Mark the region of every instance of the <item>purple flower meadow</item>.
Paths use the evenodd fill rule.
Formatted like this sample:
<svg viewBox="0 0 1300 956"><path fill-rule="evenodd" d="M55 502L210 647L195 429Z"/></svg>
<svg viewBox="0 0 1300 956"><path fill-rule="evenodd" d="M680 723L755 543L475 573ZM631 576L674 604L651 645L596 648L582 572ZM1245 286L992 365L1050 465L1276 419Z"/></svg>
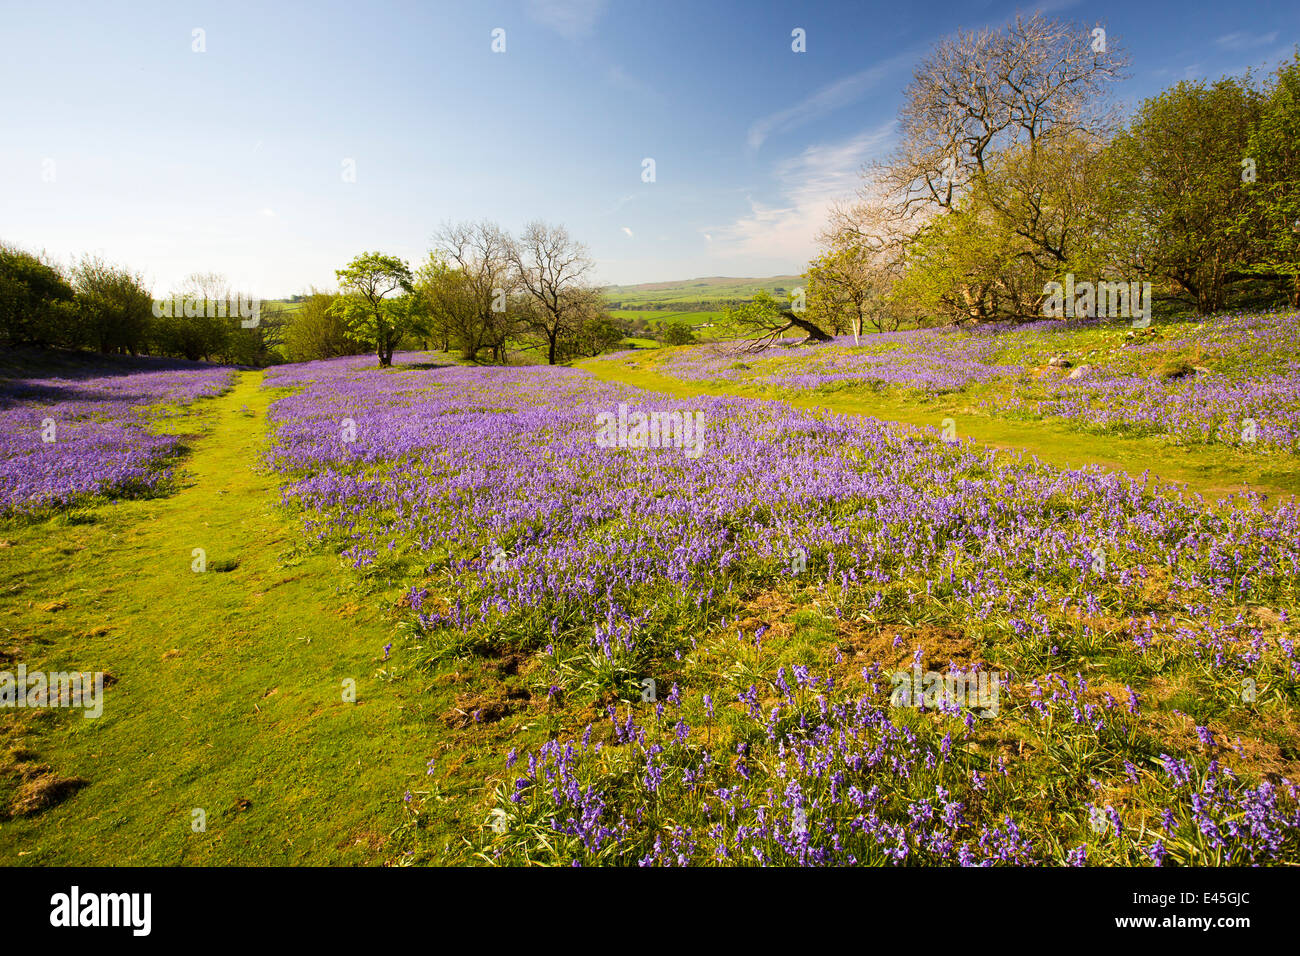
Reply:
<svg viewBox="0 0 1300 956"><path fill-rule="evenodd" d="M170 472L160 464L177 449L179 437L151 432L150 422L161 406L187 405L202 397L213 397L228 388L233 374L230 369L162 359L119 360L108 359L77 364L74 368L44 377L0 378L0 513L30 512L43 507L67 505L86 495L129 494L152 490L168 479Z"/></svg>
<svg viewBox="0 0 1300 956"><path fill-rule="evenodd" d="M1226 742L1197 721L1153 707L1127 681L1174 672L1218 711L1253 720L1243 683L1292 700L1300 673L1291 619L1300 581L1300 506L1243 495L1215 505L1151 483L1097 470L1062 471L865 418L799 411L783 403L729 398L682 400L601 382L572 368L403 368L383 372L353 358L273 370L266 384L300 388L272 406L277 435L267 459L285 474L284 496L311 535L335 548L361 573L399 588L420 644L455 654L497 644L541 652L535 698L550 707L560 694L614 702L598 732L511 756L496 802L511 824L485 839L497 859L665 864L951 864L1267 862L1298 859L1296 791L1289 781L1245 785L1221 765ZM973 665L1007 673L1004 702L992 720L959 706L901 710L890 703L885 667L944 666L928 628L959 634ZM694 458L673 447L609 447L598 440L597 418L622 403L650 412L704 413L703 453ZM812 600L819 620L843 636L797 661L773 631L735 629L756 594ZM866 668L845 660L845 636L896 635ZM1158 760L1171 719L1186 725L1176 778ZM1089 807L1107 807L1105 833L1091 830ZM1058 796L1053 810L1033 797L1047 780Z"/></svg>

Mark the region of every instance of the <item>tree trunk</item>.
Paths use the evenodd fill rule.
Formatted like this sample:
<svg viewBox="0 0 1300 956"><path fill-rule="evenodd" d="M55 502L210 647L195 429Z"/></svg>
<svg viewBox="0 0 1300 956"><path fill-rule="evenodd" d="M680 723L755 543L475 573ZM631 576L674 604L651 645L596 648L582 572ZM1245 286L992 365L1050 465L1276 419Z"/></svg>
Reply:
<svg viewBox="0 0 1300 956"><path fill-rule="evenodd" d="M789 310L783 310L782 314L790 324L806 332L808 341L825 342L831 341L831 336L827 335L820 327L808 320L799 317Z"/></svg>

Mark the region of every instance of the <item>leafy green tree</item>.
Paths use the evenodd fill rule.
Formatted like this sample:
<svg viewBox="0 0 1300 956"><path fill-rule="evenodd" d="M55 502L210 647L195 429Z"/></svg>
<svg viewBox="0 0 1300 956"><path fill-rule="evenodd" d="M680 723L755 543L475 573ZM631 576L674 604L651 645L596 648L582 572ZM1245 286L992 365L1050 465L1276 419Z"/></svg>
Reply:
<svg viewBox="0 0 1300 956"><path fill-rule="evenodd" d="M580 321L575 333L566 339L560 339L560 348L567 357L580 356L596 356L617 347L627 335L629 331L626 324L614 318L602 309L593 309L586 312Z"/></svg>
<svg viewBox="0 0 1300 956"><path fill-rule="evenodd" d="M178 291L155 304L152 336L157 350L165 354L178 355L193 361L226 360L230 347L231 336L239 321L237 313L232 318L229 284L225 277L217 273L195 272L186 277Z"/></svg>
<svg viewBox="0 0 1300 956"><path fill-rule="evenodd" d="M282 305L260 303L256 325L245 326L242 315L228 316L226 320L227 332L221 357L225 363L253 367L264 367L282 361L276 346L282 345L291 314ZM251 301L247 296L243 301Z"/></svg>
<svg viewBox="0 0 1300 956"><path fill-rule="evenodd" d="M984 170L972 183L969 208L981 208L988 211L991 226L1016 253L1021 269L1033 275L1024 282L1029 299L1008 304L1008 314L1027 315L1035 312L1042 284L1070 271L1080 275L1094 275L1104 266L1097 256L1097 237L1111 226L1105 199L1109 192L1105 138L1072 131L1053 134L1032 143L1013 146L993 156Z"/></svg>
<svg viewBox="0 0 1300 956"><path fill-rule="evenodd" d="M466 271L447 261L438 252L433 252L419 270L415 290L423 302L426 335L445 353L456 347L463 359L474 360L488 337L490 322L484 319L483 301Z"/></svg>
<svg viewBox="0 0 1300 956"><path fill-rule="evenodd" d="M230 330L225 319L207 316L205 311L195 311L191 315L169 309L153 319L151 337L154 350L162 354L180 356L192 361L207 360L220 357L226 349Z"/></svg>
<svg viewBox="0 0 1300 956"><path fill-rule="evenodd" d="M812 260L805 274L808 284L807 294L809 312L819 325L837 332L844 327L853 333L855 344L859 343L865 323L869 321L880 331L898 328L900 313L890 308L884 293L888 289L889 279L866 244L846 237Z"/></svg>
<svg viewBox="0 0 1300 956"><path fill-rule="evenodd" d="M29 253L5 244L0 244L0 344L9 347L28 345L43 346L76 346L78 337L74 291L58 268Z"/></svg>
<svg viewBox="0 0 1300 956"><path fill-rule="evenodd" d="M409 265L399 258L376 252L358 254L347 267L336 271L342 291L330 308L346 321L351 334L374 348L381 366L391 366L393 351L405 335L418 330L424 313L418 297L414 295L414 281Z"/></svg>
<svg viewBox="0 0 1300 956"><path fill-rule="evenodd" d="M1291 306L1300 308L1300 55L1299 51L1292 60L1279 68L1261 110L1260 118L1245 150L1246 158L1255 162L1254 181L1245 185L1251 203L1238 219L1238 231L1250 238L1252 259L1248 272L1286 282Z"/></svg>
<svg viewBox="0 0 1300 956"><path fill-rule="evenodd" d="M976 322L1034 315L1043 291L1039 275L1025 256L1021 241L1002 227L996 214L980 201L978 194L970 194L946 214L932 218L907 247L906 272L894 288L893 296L916 310L951 323Z"/></svg>
<svg viewBox="0 0 1300 956"><path fill-rule="evenodd" d="M334 293L313 290L302 299L299 308L287 315L284 336L284 348L287 359L292 362L304 362L356 354L365 350L366 346L351 335L347 322L331 308L338 297Z"/></svg>
<svg viewBox="0 0 1300 956"><path fill-rule="evenodd" d="M660 341L667 345L675 346L692 344L696 343L696 337L692 329L683 322L665 322L660 324L659 337Z"/></svg>
<svg viewBox="0 0 1300 956"><path fill-rule="evenodd" d="M72 270L71 278L77 301L79 321L83 341L102 353L125 352L135 355L147 347L152 321L152 297L141 276L123 267L115 266L98 257L86 256Z"/></svg>
<svg viewBox="0 0 1300 956"><path fill-rule="evenodd" d="M1128 126L1112 143L1112 198L1128 212L1114 223L1111 240L1131 261L1132 270L1167 281L1174 293L1187 298L1200 313L1222 309L1230 282L1247 274L1251 239L1236 227L1251 205L1251 195L1242 173L1252 134L1259 121L1264 98L1245 80L1229 77L1211 84L1184 81L1143 102Z"/></svg>
<svg viewBox="0 0 1300 956"><path fill-rule="evenodd" d="M874 300L860 284L852 262L816 261L812 273L813 307L826 298L853 312L855 291L862 303L883 305L883 314L898 322L902 314L915 313L953 322L1040 318L1045 284L1070 271L1099 277L1114 271L1098 238L1111 235L1112 218L1126 213L1107 204L1107 151L1101 137L1075 132L1055 131L1029 143L1014 144L985 156L982 168L969 174L962 192L944 213L928 216L902 244L865 246L866 238L847 221L831 236L832 248L862 249L858 256L867 263L879 263L875 270L883 294ZM828 279L834 281L836 295L824 291ZM894 261L901 248L901 262Z"/></svg>

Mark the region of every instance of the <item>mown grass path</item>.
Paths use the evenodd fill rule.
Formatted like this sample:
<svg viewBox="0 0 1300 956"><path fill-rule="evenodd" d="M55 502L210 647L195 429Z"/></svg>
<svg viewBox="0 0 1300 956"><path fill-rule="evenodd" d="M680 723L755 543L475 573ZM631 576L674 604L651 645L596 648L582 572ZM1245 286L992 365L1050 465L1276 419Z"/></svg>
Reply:
<svg viewBox="0 0 1300 956"><path fill-rule="evenodd" d="M403 789L424 787L436 729L424 716L434 700L412 682L384 680L383 646L392 638L391 622L366 599L332 555L300 546L303 531L279 509L278 479L258 468L272 393L260 388L261 373L243 372L232 391L192 407L182 421L205 426L184 463L184 487L169 497L107 503L69 517L0 529L0 669L105 670L112 675L101 719L85 719L79 711L1 711L11 780L22 761L46 763L56 775L83 778L88 784L44 812L0 822L0 855L11 864L284 864L392 861L404 843ZM208 571L192 571L194 548L205 549ZM356 703L344 701L344 679L356 680ZM206 832L194 832L195 809L206 813Z"/></svg>
<svg viewBox="0 0 1300 956"><path fill-rule="evenodd" d="M954 418L957 435L1009 453L1022 452L1059 467L1076 468L1092 465L1138 477L1148 470L1153 477L1182 484L1210 498L1221 498L1248 490L1269 494L1273 501L1300 493L1300 466L1286 456L1248 457L1228 448L1205 446L1175 446L1148 439L1082 432L1055 421L1027 421L993 418L965 408L961 395L937 396L931 402L908 402L865 388L779 398L756 387L683 381L647 368L636 358L635 369L622 360L586 360L574 365L603 380L684 397L703 395L781 400L801 409L822 408L845 414L865 415L908 425L939 428L945 416Z"/></svg>

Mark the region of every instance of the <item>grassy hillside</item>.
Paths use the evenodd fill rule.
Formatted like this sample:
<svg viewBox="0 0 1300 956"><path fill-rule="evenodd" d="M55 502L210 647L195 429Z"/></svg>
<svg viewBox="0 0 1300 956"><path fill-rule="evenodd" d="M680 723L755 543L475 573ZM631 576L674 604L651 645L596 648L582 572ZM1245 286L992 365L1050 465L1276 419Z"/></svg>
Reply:
<svg viewBox="0 0 1300 956"><path fill-rule="evenodd" d="M802 284L803 280L799 276L783 275L761 278L710 277L621 286L617 285L606 287L604 291L612 307L623 310L650 309L663 309L689 311L697 309L718 310L726 305L749 300L761 289L779 296Z"/></svg>

